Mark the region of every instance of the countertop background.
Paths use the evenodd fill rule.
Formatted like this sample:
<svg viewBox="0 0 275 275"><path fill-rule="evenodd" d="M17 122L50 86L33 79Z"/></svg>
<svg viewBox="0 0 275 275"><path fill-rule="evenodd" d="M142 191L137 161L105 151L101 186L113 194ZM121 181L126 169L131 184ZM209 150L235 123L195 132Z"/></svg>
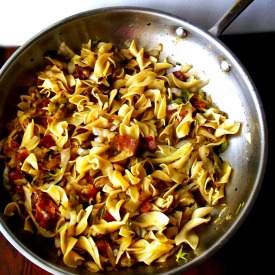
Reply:
<svg viewBox="0 0 275 275"><path fill-rule="evenodd" d="M185 19L198 26L206 30L210 29L218 20L237 0L103 0L82 0L78 1L58 0L37 1L33 0L16 1L12 0L1 0L0 19L0 46L20 46L36 34L45 28L58 21L77 13L92 9L103 8L115 6L133 6L151 8L167 12ZM228 34L258 33L275 31L275 0L254 0L243 12L223 33Z"/></svg>

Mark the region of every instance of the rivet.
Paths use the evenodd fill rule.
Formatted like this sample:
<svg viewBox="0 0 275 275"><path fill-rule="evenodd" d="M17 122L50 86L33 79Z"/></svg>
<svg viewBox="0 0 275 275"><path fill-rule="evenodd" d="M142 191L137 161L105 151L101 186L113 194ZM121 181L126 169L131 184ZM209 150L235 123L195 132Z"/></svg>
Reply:
<svg viewBox="0 0 275 275"><path fill-rule="evenodd" d="M231 64L227 61L226 60L222 60L220 66L222 70L222 71L227 72L229 72L231 68Z"/></svg>
<svg viewBox="0 0 275 275"><path fill-rule="evenodd" d="M187 34L186 29L185 31L182 27L178 27L176 30L176 35L181 38L183 38L187 36Z"/></svg>

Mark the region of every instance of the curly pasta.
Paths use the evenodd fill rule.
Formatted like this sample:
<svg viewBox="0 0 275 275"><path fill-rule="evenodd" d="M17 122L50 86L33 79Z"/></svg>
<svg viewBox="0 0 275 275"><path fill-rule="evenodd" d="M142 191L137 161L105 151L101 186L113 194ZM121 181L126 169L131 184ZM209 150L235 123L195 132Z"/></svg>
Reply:
<svg viewBox="0 0 275 275"><path fill-rule="evenodd" d="M239 131L240 123L233 121L211 101L211 97L201 90L209 82L201 80L190 64L175 66L166 59L160 60L162 44L149 51L138 49L134 40L126 49L120 49L111 43L102 42L94 43L90 40L77 54L63 42L56 55L46 57L48 64L38 74L37 85L30 87L26 95L21 95L17 116L8 125L9 133L1 142L1 157L5 162L4 183L11 195L11 202L5 207L5 215L12 216L17 211L25 222L25 229L55 240L55 246L61 253L65 265L75 268L82 266L94 272L102 270L115 270L140 263L150 264L163 262L181 248L195 250L200 242L195 228L210 221L213 209L225 195L225 187L230 179L232 167L219 156L219 152L226 149L228 135L234 135Z"/></svg>

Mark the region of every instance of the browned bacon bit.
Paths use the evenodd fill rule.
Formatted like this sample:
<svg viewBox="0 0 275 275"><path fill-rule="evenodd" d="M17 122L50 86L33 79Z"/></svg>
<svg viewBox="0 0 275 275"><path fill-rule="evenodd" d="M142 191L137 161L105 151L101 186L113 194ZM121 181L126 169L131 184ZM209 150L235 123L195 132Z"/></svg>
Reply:
<svg viewBox="0 0 275 275"><path fill-rule="evenodd" d="M69 136L72 136L73 133L76 127L76 126L72 124L68 124L68 132Z"/></svg>
<svg viewBox="0 0 275 275"><path fill-rule="evenodd" d="M56 144L54 139L53 139L51 135L46 135L41 139L40 144L41 145L47 148L51 148L50 147L55 145Z"/></svg>
<svg viewBox="0 0 275 275"><path fill-rule="evenodd" d="M46 128L48 124L48 118L46 116L42 115L41 116L34 118L35 123L38 124L39 124Z"/></svg>
<svg viewBox="0 0 275 275"><path fill-rule="evenodd" d="M59 218L57 205L53 202L51 198L47 193L43 193L43 192L39 193L35 192L34 195L34 200L35 198L34 204L35 208L35 214L34 216L37 223L42 227L47 230L53 228L56 224Z"/></svg>
<svg viewBox="0 0 275 275"><path fill-rule="evenodd" d="M108 241L105 237L101 237L101 238L95 241L96 247L97 247L99 252L104 258L108 259L109 263L113 266L115 266L115 259L114 255L113 250L111 247L109 242Z"/></svg>
<svg viewBox="0 0 275 275"><path fill-rule="evenodd" d="M143 152L147 150L151 151L155 151L157 148L157 144L154 137L152 136L147 136L149 137L144 137L140 139L140 142L138 150L138 154L140 154L145 153Z"/></svg>
<svg viewBox="0 0 275 275"><path fill-rule="evenodd" d="M188 112L189 111L185 111L184 113L179 114L179 121L181 121L187 116Z"/></svg>
<svg viewBox="0 0 275 275"><path fill-rule="evenodd" d="M184 74L179 70L178 71L174 71L173 74L176 78L182 81L184 81L186 78Z"/></svg>
<svg viewBox="0 0 275 275"><path fill-rule="evenodd" d="M15 181L19 179L21 179L25 177L24 173L21 170L17 165L16 167L12 168L9 173L8 175L9 179L9 182L13 183Z"/></svg>
<svg viewBox="0 0 275 275"><path fill-rule="evenodd" d="M193 97L190 99L191 104L196 108L202 108L202 109L206 108L206 107L205 103L204 103Z"/></svg>
<svg viewBox="0 0 275 275"><path fill-rule="evenodd" d="M96 187L93 183L94 179L88 172L85 176L84 181L86 181L89 187L89 191L88 192L87 197L90 198L94 197L100 189Z"/></svg>
<svg viewBox="0 0 275 275"><path fill-rule="evenodd" d="M95 241L97 249L98 249L101 254L106 255L107 255L107 242L105 238L103 237Z"/></svg>
<svg viewBox="0 0 275 275"><path fill-rule="evenodd" d="M26 151L19 152L17 153L17 157L21 162L25 162L24 161L29 155L30 154L29 151L25 150Z"/></svg>
<svg viewBox="0 0 275 275"><path fill-rule="evenodd" d="M91 198L95 196L99 190L98 188L94 187L92 187L88 194L88 198Z"/></svg>
<svg viewBox="0 0 275 275"><path fill-rule="evenodd" d="M109 88L109 87L103 84L99 84L99 86L98 86L101 91L103 91L103 92L108 90Z"/></svg>
<svg viewBox="0 0 275 275"><path fill-rule="evenodd" d="M57 155L53 157L49 160L51 161L45 161L44 166L43 164L43 168L49 171L52 171L57 168L60 167L61 159L60 160L60 155Z"/></svg>
<svg viewBox="0 0 275 275"><path fill-rule="evenodd" d="M106 209L106 211L103 217L107 222L115 221L115 219Z"/></svg>
<svg viewBox="0 0 275 275"><path fill-rule="evenodd" d="M117 135L115 138L115 147L120 151L130 152L131 153L136 154L138 150L140 141L139 139L132 138L128 136L121 135Z"/></svg>
<svg viewBox="0 0 275 275"><path fill-rule="evenodd" d="M84 80L89 78L91 73L91 68L87 67L82 67L78 65L75 65L75 71L73 75L75 79L79 78L80 80Z"/></svg>
<svg viewBox="0 0 275 275"><path fill-rule="evenodd" d="M152 207L152 203L148 201L145 201L140 207L140 212L142 213L146 213L151 211L153 206Z"/></svg>
<svg viewBox="0 0 275 275"><path fill-rule="evenodd" d="M76 134L75 132L74 136L88 132L88 130L83 128L79 128L76 130Z"/></svg>
<svg viewBox="0 0 275 275"><path fill-rule="evenodd" d="M147 142L147 146L150 151L155 151L157 148L157 144L154 137L150 136L145 138Z"/></svg>
<svg viewBox="0 0 275 275"><path fill-rule="evenodd" d="M47 110L42 109L46 107L47 107L50 101L50 99L49 98L45 98L38 104L37 105L37 111L42 111L40 110L45 111Z"/></svg>
<svg viewBox="0 0 275 275"><path fill-rule="evenodd" d="M15 140L11 140L10 144L11 148L15 149L20 147L20 146L19 142Z"/></svg>
<svg viewBox="0 0 275 275"><path fill-rule="evenodd" d="M215 133L215 129L210 127L208 127L206 128L209 133L214 134Z"/></svg>

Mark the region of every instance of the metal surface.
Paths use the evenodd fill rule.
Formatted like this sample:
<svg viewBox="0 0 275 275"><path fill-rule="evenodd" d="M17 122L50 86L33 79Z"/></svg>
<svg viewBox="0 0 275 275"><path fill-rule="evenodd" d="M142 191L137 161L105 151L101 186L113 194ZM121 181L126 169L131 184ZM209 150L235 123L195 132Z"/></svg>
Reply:
<svg viewBox="0 0 275 275"><path fill-rule="evenodd" d="M235 3L220 19L214 26L209 29L209 33L210 32L217 37L221 35L222 33L235 19L243 11L254 1L252 0L239 0L235 2Z"/></svg>
<svg viewBox="0 0 275 275"><path fill-rule="evenodd" d="M226 206L220 219L224 221L219 223L213 222L218 218L221 208L217 208L212 219L212 223L201 228L202 233L196 257L185 265L178 265L172 257L167 263L167 267L160 269L155 266L141 266L118 272L122 275L139 274L182 274L206 260L225 244L238 229L241 225L250 211L260 189L265 169L267 157L267 130L265 116L260 98L253 82L245 69L234 54L215 36L177 17L153 10L130 7L120 7L118 8L108 8L89 11L72 16L53 25L38 34L18 49L0 71L0 99L1 133L3 133L3 125L10 117L11 107L19 93L33 82L32 75L44 65L43 56L45 52L57 49L62 41L74 49L78 49L80 45L97 36L104 41L111 41L123 47L125 41L135 39L138 45L150 49L159 43L163 44L164 51L162 56L167 56L170 62L192 63L194 69L202 75L210 78L210 82L204 90L211 95L214 102L234 120L241 122L242 126L240 134L231 139L229 149L224 153L223 158L229 161L234 169L231 181L226 190ZM0 195L1 207L0 211L1 221L0 229L7 239L26 257L44 269L54 274L92 274L81 270L74 270L64 267L57 259L53 245L49 240L44 240L24 232L20 228L16 219L7 219L3 214L3 209L9 198L2 189ZM223 61L229 65L230 70L226 73L222 68ZM179 37L181 28L186 32L187 37ZM244 206L237 215L235 213L240 205ZM230 216L231 220L225 220L226 216ZM110 272L105 274L118 274Z"/></svg>
<svg viewBox="0 0 275 275"><path fill-rule="evenodd" d="M21 46L34 35L51 24L74 14L85 11L94 9L117 6L127 6L148 8L152 8L167 12L180 17L206 30L213 26L229 7L233 5L236 0L140 0L106 0L102 1L94 0L84 0L78 1L77 5L68 5L67 0L47 0L47 5L43 5L43 9L35 0L26 0L22 1L14 0L10 0L1 5L0 14L0 46ZM274 14L275 8L275 0L256 0L250 5L245 10L240 17L236 18L224 32L225 35L232 34L241 34L265 32L275 32L275 18Z"/></svg>

